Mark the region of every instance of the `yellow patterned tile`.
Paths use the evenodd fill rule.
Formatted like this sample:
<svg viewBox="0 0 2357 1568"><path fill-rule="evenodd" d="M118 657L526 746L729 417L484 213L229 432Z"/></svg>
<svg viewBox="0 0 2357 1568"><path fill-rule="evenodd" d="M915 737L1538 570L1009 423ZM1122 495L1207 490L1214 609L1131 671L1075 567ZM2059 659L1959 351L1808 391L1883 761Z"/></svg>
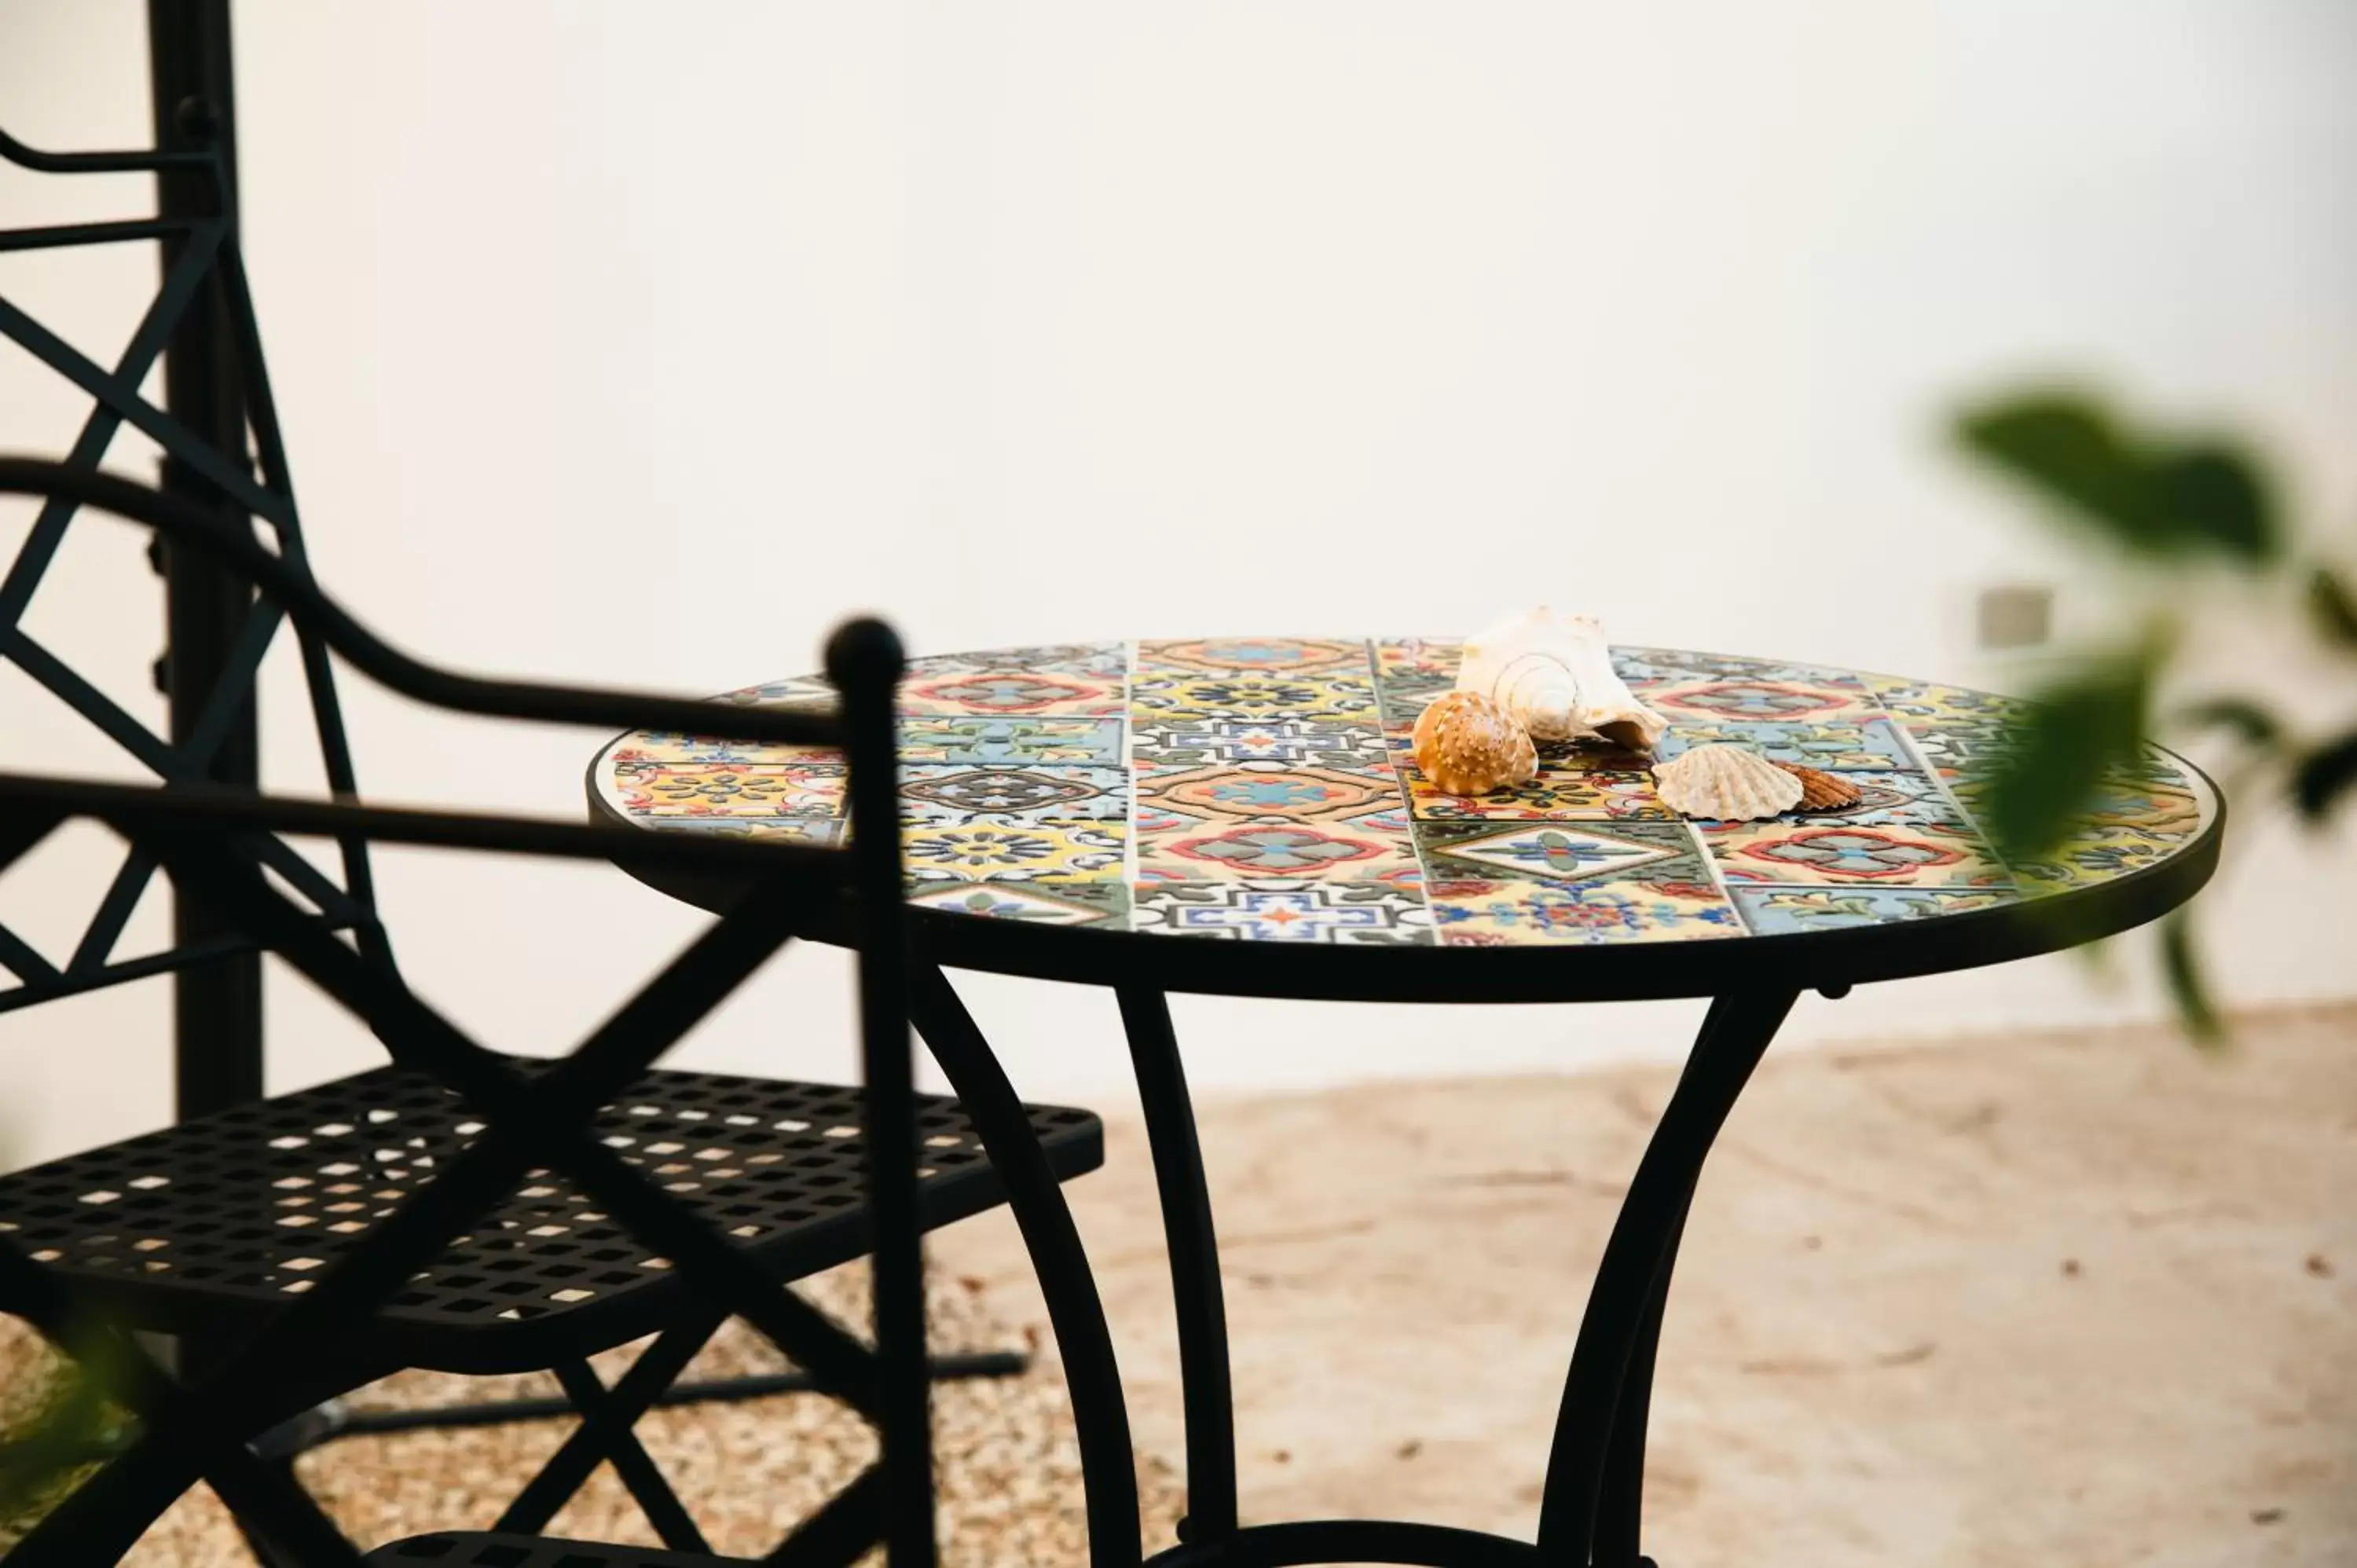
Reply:
<svg viewBox="0 0 2357 1568"><path fill-rule="evenodd" d="M1752 677L1672 681L1646 687L1642 700L1675 723L1694 721L1708 724L1853 725L1883 715L1872 693L1857 682L1838 683L1828 681L1772 680Z"/></svg>
<svg viewBox="0 0 2357 1568"><path fill-rule="evenodd" d="M1370 677L1155 674L1141 673L1132 683L1132 703L1136 722L1222 719L1331 722L1373 724L1380 716L1373 684Z"/></svg>
<svg viewBox="0 0 2357 1568"><path fill-rule="evenodd" d="M1361 820L1286 823L1205 822L1139 834L1135 865L1138 883L1329 880L1370 883L1404 879L1411 886L1422 879L1415 845L1395 811Z"/></svg>
<svg viewBox="0 0 2357 1568"><path fill-rule="evenodd" d="M899 703L905 714L976 714L1008 717L1120 717L1125 711L1123 677L1011 667L984 667L948 669L930 677L912 676L900 686Z"/></svg>
<svg viewBox="0 0 2357 1568"><path fill-rule="evenodd" d="M1139 642L1136 667L1140 673L1206 674L1215 676L1254 675L1286 678L1311 676L1365 677L1369 668L1367 644L1360 639L1294 638L1232 638Z"/></svg>
<svg viewBox="0 0 2357 1568"><path fill-rule="evenodd" d="M905 869L912 883L1124 879L1127 833L1124 822L1106 822L1087 823L958 826L921 824L903 830Z"/></svg>
<svg viewBox="0 0 2357 1568"><path fill-rule="evenodd" d="M2113 880L2143 869L2170 856L2182 846L2181 840L2161 837L2129 827L2087 827L2075 833L2054 855L2042 862L2018 865L2012 869L2023 892L2037 895L2058 893Z"/></svg>
<svg viewBox="0 0 2357 1568"><path fill-rule="evenodd" d="M649 762L621 762L614 768L608 799L628 815L653 820L679 818L832 817L842 812L847 770L839 764L674 764Z"/></svg>
<svg viewBox="0 0 2357 1568"><path fill-rule="evenodd" d="M1955 824L1885 822L1868 824L1773 821L1710 824L1702 833L1727 882L1754 884L1989 887L2011 885L2004 866L1970 831Z"/></svg>
<svg viewBox="0 0 2357 1568"><path fill-rule="evenodd" d="M1565 886L1523 881L1459 882L1430 887L1433 917L1440 943L1452 946L1587 945L1730 938L1744 935L1740 919L1728 897L1708 883L1631 880Z"/></svg>
<svg viewBox="0 0 2357 1568"><path fill-rule="evenodd" d="M1436 682L1445 687L1453 685L1461 665L1461 643L1454 639L1398 639L1379 640L1373 646L1377 673L1381 679Z"/></svg>

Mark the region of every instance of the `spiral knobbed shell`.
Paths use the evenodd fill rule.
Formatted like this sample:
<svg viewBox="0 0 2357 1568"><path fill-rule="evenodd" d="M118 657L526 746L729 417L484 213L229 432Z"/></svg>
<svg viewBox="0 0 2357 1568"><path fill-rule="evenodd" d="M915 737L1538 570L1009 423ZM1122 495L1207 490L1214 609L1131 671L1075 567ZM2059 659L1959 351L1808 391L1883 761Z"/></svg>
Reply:
<svg viewBox="0 0 2357 1568"><path fill-rule="evenodd" d="M1709 744L1688 750L1668 762L1653 765L1661 800L1688 818L1725 821L1750 821L1776 816L1801 802L1803 791L1803 780L1748 748L1727 744Z"/></svg>
<svg viewBox="0 0 2357 1568"><path fill-rule="evenodd" d="M1591 617L1561 614L1543 607L1504 618L1465 642L1458 683L1459 689L1489 696L1539 741L1552 742L1591 738L1638 750L1651 750L1667 728L1667 721L1638 700L1614 668L1599 624Z"/></svg>
<svg viewBox="0 0 2357 1568"><path fill-rule="evenodd" d="M1453 690L1432 701L1420 714L1413 732L1413 756L1419 768L1441 791L1468 797L1524 783L1536 775L1536 750L1527 731L1488 697L1475 693Z"/></svg>

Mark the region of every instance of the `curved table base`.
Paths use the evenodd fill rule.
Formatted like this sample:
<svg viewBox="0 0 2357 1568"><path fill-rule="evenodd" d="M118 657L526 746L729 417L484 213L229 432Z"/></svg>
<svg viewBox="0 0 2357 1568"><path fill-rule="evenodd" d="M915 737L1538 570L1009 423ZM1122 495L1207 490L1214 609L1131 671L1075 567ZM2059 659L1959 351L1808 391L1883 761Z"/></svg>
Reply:
<svg viewBox="0 0 2357 1568"><path fill-rule="evenodd" d="M1544 1560L1537 1546L1504 1536L1432 1524L1367 1520L1296 1521L1243 1527L1215 1541L1191 1542L1171 1548L1146 1559L1146 1568L1290 1568L1294 1565L1358 1563L1400 1564L1406 1568L1536 1568Z"/></svg>
<svg viewBox="0 0 2357 1568"><path fill-rule="evenodd" d="M1275 1568L1292 1564L1378 1563L1421 1568L1527 1568L1538 1563L1652 1568L1639 1549L1646 1421L1662 1317L1676 1249L1708 1149L1798 993L1782 989L1731 993L1714 1002L1669 1103L1649 1141L1598 1266L1572 1355L1548 1462L1537 1542L1438 1525L1382 1520L1312 1520L1246 1526L1239 1523L1231 1373L1222 1281L1205 1171L1175 1034L1161 993L1125 987L1118 992L1154 1159L1177 1311L1186 1424L1189 1505L1178 1544L1143 1560L1147 1568ZM1139 1565L1139 1513L1125 1396L1100 1294L1069 1209L996 1058L938 966L915 965L911 1015L960 1095L1006 1185L1062 1351L1080 1439L1093 1568Z"/></svg>
<svg viewBox="0 0 2357 1568"><path fill-rule="evenodd" d="M1229 1360L1220 1273L1204 1169L1166 1003L1157 993L1120 992L1155 1160L1178 1317L1187 1425L1189 1519L1178 1546L1148 1560L1152 1564L1269 1564L1366 1561L1452 1568L1539 1562L1638 1568L1646 1426L1654 1359L1674 1258L1702 1166L1727 1115L1798 995L1783 990L1731 994L1714 1002L1673 1096L1648 1144L1598 1266L1570 1364L1549 1459L1537 1543L1444 1527L1378 1521L1324 1521L1239 1528Z"/></svg>

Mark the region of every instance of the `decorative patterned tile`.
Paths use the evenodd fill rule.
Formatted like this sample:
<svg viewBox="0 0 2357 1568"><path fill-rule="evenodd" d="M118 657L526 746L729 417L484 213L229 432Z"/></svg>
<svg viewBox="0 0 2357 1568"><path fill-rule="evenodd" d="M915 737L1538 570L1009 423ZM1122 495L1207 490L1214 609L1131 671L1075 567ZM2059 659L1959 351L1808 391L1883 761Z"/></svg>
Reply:
<svg viewBox="0 0 2357 1568"><path fill-rule="evenodd" d="M1613 662L1626 682L1649 689L1662 683L1695 681L1758 681L1841 685L1859 680L1856 672L1837 668L1699 651L1618 646L1612 650Z"/></svg>
<svg viewBox="0 0 2357 1568"><path fill-rule="evenodd" d="M1872 694L1857 680L1784 681L1721 678L1670 681L1645 689L1644 701L1674 723L1852 725L1881 715Z"/></svg>
<svg viewBox="0 0 2357 1568"><path fill-rule="evenodd" d="M915 714L973 714L1009 716L1120 717L1125 711L1123 676L1093 676L1011 667L952 669L929 676L912 676L900 686L899 703L902 713Z"/></svg>
<svg viewBox="0 0 2357 1568"><path fill-rule="evenodd" d="M907 874L913 882L984 882L1049 880L1076 881L1122 878L1126 848L1126 825L1118 822L1081 825L967 826L920 825L906 829L903 838Z"/></svg>
<svg viewBox="0 0 2357 1568"><path fill-rule="evenodd" d="M1401 737L1409 736L1424 710L1436 699L1455 688L1453 680L1435 680L1419 677L1386 677L1381 680L1379 703L1381 720L1387 734Z"/></svg>
<svg viewBox="0 0 2357 1568"><path fill-rule="evenodd" d="M1360 639L1230 638L1203 639L1140 641L1136 667L1141 673L1165 672L1292 677L1313 676L1364 677L1369 670L1367 643Z"/></svg>
<svg viewBox="0 0 2357 1568"><path fill-rule="evenodd" d="M1945 777L1985 778L1992 766L2010 749L2009 732L1986 721L1966 720L1942 720L1938 726L1909 725L1906 731L1909 739L1930 766Z"/></svg>
<svg viewBox="0 0 2357 1568"><path fill-rule="evenodd" d="M2012 883L2004 866L1970 830L1960 825L1863 824L1848 822L1822 825L1773 820L1715 827L1704 836L1727 884L1882 885L1921 886L2007 887Z"/></svg>
<svg viewBox="0 0 2357 1568"><path fill-rule="evenodd" d="M1376 722L1378 713L1372 678L1316 676L1297 678L1253 675L1227 677L1140 673L1132 682L1131 700L1137 717L1147 725L1171 720L1222 719L1342 722L1365 725Z"/></svg>
<svg viewBox="0 0 2357 1568"><path fill-rule="evenodd" d="M904 765L899 778L903 822L961 825L1125 822L1129 814L1129 773L1122 768L1043 765L975 767L949 764Z"/></svg>
<svg viewBox="0 0 2357 1568"><path fill-rule="evenodd" d="M1124 725L1119 718L1075 718L993 717L985 715L928 714L903 716L899 727L899 754L904 763L1121 765L1125 762Z"/></svg>
<svg viewBox="0 0 2357 1568"><path fill-rule="evenodd" d="M841 764L841 752L835 747L737 741L719 736L690 735L675 732L640 732L608 754L608 760L613 764L783 765L811 763Z"/></svg>
<svg viewBox="0 0 2357 1568"><path fill-rule="evenodd" d="M1200 821L1306 823L1340 820L1401 805L1399 785L1392 772L1344 771L1297 765L1254 763L1245 765L1193 768L1139 765L1136 782L1142 809L1185 813Z"/></svg>
<svg viewBox="0 0 2357 1568"><path fill-rule="evenodd" d="M1461 824L1419 822L1415 837L1430 883L1508 879L1535 880L1558 885L1641 877L1683 883L1708 883L1709 874L1685 825L1675 822L1616 822L1609 824L1515 822Z"/></svg>
<svg viewBox="0 0 2357 1568"><path fill-rule="evenodd" d="M1705 744L1728 743L1749 746L1773 760L1801 764L1826 770L1848 770L1917 768L1893 724L1885 718L1855 723L1813 724L1674 722L1658 749L1663 761Z"/></svg>
<svg viewBox="0 0 2357 1568"><path fill-rule="evenodd" d="M1123 924L1129 912L1129 888L1116 876L1097 880L1040 879L1018 882L913 881L910 906L938 911L1050 925Z"/></svg>
<svg viewBox="0 0 2357 1568"><path fill-rule="evenodd" d="M2033 895L2059 893L2113 880L2143 869L2164 859L2181 847L2182 841L2123 827L2090 827L2076 833L2051 860L2017 865L2012 869L2023 892Z"/></svg>
<svg viewBox="0 0 2357 1568"><path fill-rule="evenodd" d="M1260 722L1239 720L1189 720L1139 724L1131 739L1131 753L1139 762L1178 767L1200 767L1269 764L1391 774L1390 751L1382 732L1372 725L1326 722Z"/></svg>
<svg viewBox="0 0 2357 1568"><path fill-rule="evenodd" d="M841 813L846 782L846 769L839 764L671 764L624 763L614 769L612 800L626 814L652 818L735 817L741 818L832 816Z"/></svg>
<svg viewBox="0 0 2357 1568"><path fill-rule="evenodd" d="M1878 886L1840 888L1734 886L1728 890L1752 931L1765 936L1889 924L1990 908L2018 901L2016 895L2006 890L1952 891Z"/></svg>
<svg viewBox="0 0 2357 1568"><path fill-rule="evenodd" d="M1135 926L1139 931L1166 935L1265 941L1424 946L1433 942L1432 917L1414 882L1370 883L1339 879L1296 886L1266 887L1225 881L1142 883L1134 889Z"/></svg>
<svg viewBox="0 0 2357 1568"><path fill-rule="evenodd" d="M780 840L830 846L845 842L847 824L842 817L701 817L664 816L640 819L663 832L765 840Z"/></svg>
<svg viewBox="0 0 2357 1568"><path fill-rule="evenodd" d="M1378 678L1383 682L1401 681L1438 682L1444 688L1454 684L1461 664L1461 641L1455 639L1408 638L1375 640L1372 645Z"/></svg>
<svg viewBox="0 0 2357 1568"><path fill-rule="evenodd" d="M1739 937L1744 931L1732 903L1711 883L1634 878L1568 886L1514 880L1433 883L1429 888L1434 921L1441 944L1449 946L1584 945Z"/></svg>
<svg viewBox="0 0 2357 1568"><path fill-rule="evenodd" d="M1082 680L1122 682L1128 667L1127 645L1115 640L1088 643L1046 645L972 654L932 655L910 660L907 673L908 683L932 683L953 676L997 674L1009 671L1075 677Z"/></svg>
<svg viewBox="0 0 2357 1568"><path fill-rule="evenodd" d="M2004 725L2018 722L2029 704L2020 699L1949 686L1869 674L1862 679L1887 709L1910 727L1945 728L1956 720L1972 725Z"/></svg>
<svg viewBox="0 0 2357 1568"><path fill-rule="evenodd" d="M2174 758L2155 747L2147 746L2139 759L2114 770L2118 779L2126 782L2161 787L2190 791L2191 782Z"/></svg>
<svg viewBox="0 0 2357 1568"><path fill-rule="evenodd" d="M1137 842L1136 877L1138 883L1232 881L1287 884L1325 880L1370 883L1419 875L1413 839L1391 826L1395 820L1379 812L1369 820L1297 824L1272 824L1213 822L1196 829L1140 834Z"/></svg>

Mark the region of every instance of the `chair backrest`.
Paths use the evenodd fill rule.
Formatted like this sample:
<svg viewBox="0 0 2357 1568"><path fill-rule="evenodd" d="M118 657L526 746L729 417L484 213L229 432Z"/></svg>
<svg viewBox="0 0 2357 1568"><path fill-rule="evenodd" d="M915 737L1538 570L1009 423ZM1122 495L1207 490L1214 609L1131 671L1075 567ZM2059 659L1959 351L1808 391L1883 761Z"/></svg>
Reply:
<svg viewBox="0 0 2357 1568"><path fill-rule="evenodd" d="M472 714L629 729L726 730L744 740L840 746L848 764L852 834L841 847L274 798L182 785L151 788L0 775L0 870L70 817L100 820L370 1026L404 1064L464 1096L482 1125L468 1146L334 1261L256 1342L229 1352L193 1388L175 1384L105 1322L103 1305L0 1236L0 1291L52 1338L128 1369L118 1392L142 1417L137 1438L12 1551L10 1568L115 1561L162 1505L204 1474L247 1523L297 1561L359 1564L358 1555L286 1476L249 1466L246 1443L272 1419L271 1391L303 1386L307 1358L326 1362L341 1329L380 1308L533 1167L564 1176L716 1304L746 1318L878 1428L882 1456L866 1484L892 1568L932 1568L934 1532L914 1096L893 708L903 654L891 629L874 620L849 621L830 639L825 663L839 693L835 711L716 708L696 701L468 677L415 661L373 637L289 564L197 508L128 481L48 464L0 459L0 494L59 495L149 525L246 571L300 626L371 678L415 699ZM857 949L875 1311L873 1350L840 1335L653 1178L588 1134L588 1120L783 943L814 923ZM256 832L629 862L662 870L742 879L735 905L554 1069L531 1075L467 1037L386 968L350 949L273 884L238 842Z"/></svg>
<svg viewBox="0 0 2357 1568"><path fill-rule="evenodd" d="M194 215L0 230L0 253L159 242L165 260L159 291L111 368L90 359L0 292L0 336L14 341L93 400L63 466L93 474L125 424L156 442L176 478L205 491L242 529L260 523L292 572L308 575L303 536L242 256L228 175L216 148L199 134L191 149L61 154L38 151L0 132L0 160L38 172L64 175L145 172L189 183L197 194ZM63 542L80 500L64 491L48 496L0 584L0 660L12 663L167 784L217 779L252 712L257 670L274 641L284 612L266 594L238 606L242 623L220 650L220 672L209 692L195 686L189 649L162 678L174 699L174 734L159 736L26 629L25 618ZM71 952L44 952L0 922L0 967L15 983L0 988L0 1013L225 958L245 944L183 919L166 950L116 959L124 929L156 868L136 848L128 853ZM253 449L223 450L140 395L138 388L191 311L219 309L228 320ZM390 962L376 912L365 843L342 844L341 885L284 841L255 834L245 848L302 896L328 926L352 930L373 958ZM297 628L296 638L328 787L339 796L355 792L352 767L325 644ZM198 115L186 117L193 133L205 128Z"/></svg>

